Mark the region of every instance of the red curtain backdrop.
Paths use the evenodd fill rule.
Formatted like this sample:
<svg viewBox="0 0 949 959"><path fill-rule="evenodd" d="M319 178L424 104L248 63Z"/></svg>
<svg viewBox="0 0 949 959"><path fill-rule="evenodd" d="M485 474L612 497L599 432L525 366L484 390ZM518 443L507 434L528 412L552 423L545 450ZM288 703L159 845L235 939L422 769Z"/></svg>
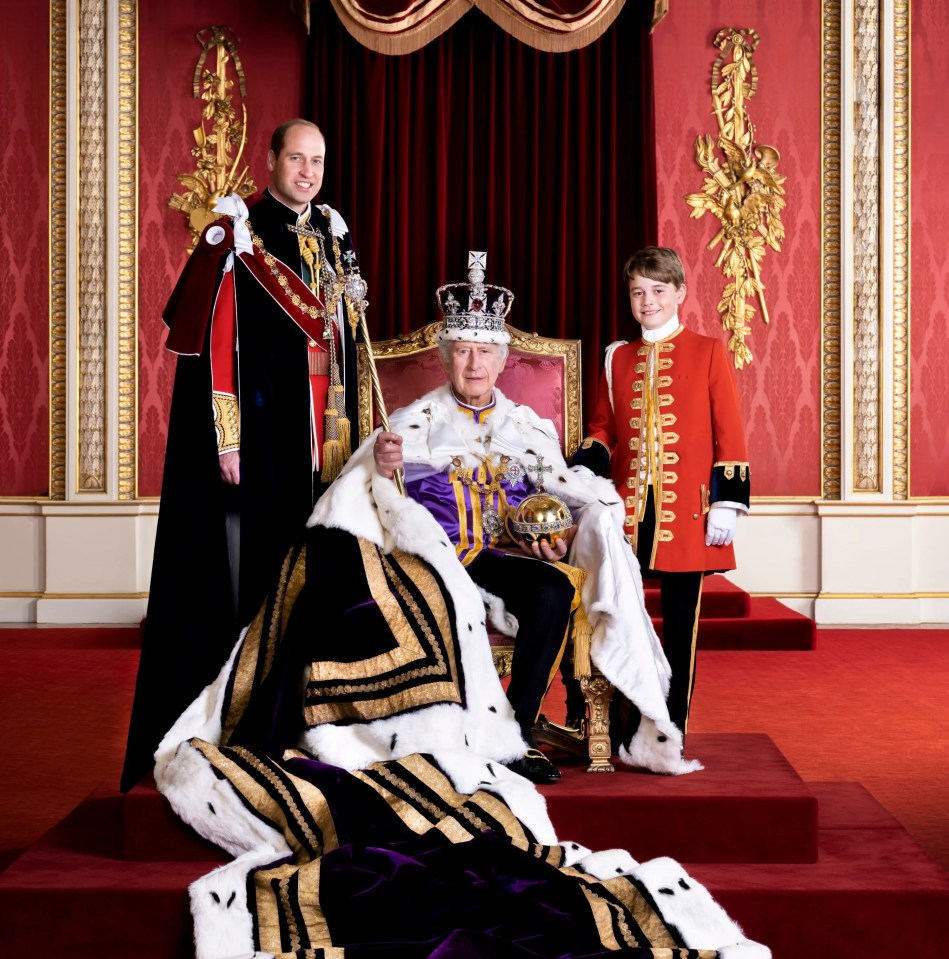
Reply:
<svg viewBox="0 0 949 959"><path fill-rule="evenodd" d="M0 58L0 128L3 132L0 154L0 320L0 497L46 497L49 492L49 174L49 8L43 4L24 4L4 20L3 54Z"/></svg>
<svg viewBox="0 0 949 959"><path fill-rule="evenodd" d="M914 497L949 496L949 375L949 246L946 241L949 232L949 130L944 122L945 96L949 75L946 52L949 41L949 14L945 6L932 0L914 0L911 6L911 182L910 347L910 495Z"/></svg>
<svg viewBox="0 0 949 959"><path fill-rule="evenodd" d="M266 156L273 127L302 111L306 30L287 4L250 0L177 0L173 3L139 3L139 310L139 496L158 496L160 492L175 360L164 348L166 330L159 316L185 260L190 238L185 217L167 206L171 196L184 190L175 175L194 171L192 131L200 125L203 102L192 98L192 77L201 49L194 34L211 25L228 24L240 40L238 51L247 81L248 141L244 154L259 189L267 184ZM241 100L235 84L234 103L239 112ZM211 55L204 68L215 69ZM45 162L34 167L45 172Z"/></svg>
<svg viewBox="0 0 949 959"><path fill-rule="evenodd" d="M718 135L710 98L711 69L718 52L711 42L724 27L754 28L761 37L753 59L758 69L758 90L746 107L757 128L755 142L771 144L780 151L779 172L786 174L786 208L781 215L787 233L781 251L766 254L762 272L771 324L764 326L757 303L748 344L755 360L736 375L748 436L755 496L814 497L821 496L821 446L820 393L821 343L820 212L821 0L791 3L768 0L673 0L669 13L654 33L655 128L658 175L655 186L660 242L678 249L686 266L689 293L683 308L683 322L700 332L725 338L716 309L725 281L714 263L721 246L710 252L704 249L719 227L710 214L692 220L684 195L700 190L705 178L694 159L693 143L700 134Z"/></svg>
<svg viewBox="0 0 949 959"><path fill-rule="evenodd" d="M369 333L377 339L404 333L438 319L434 291L440 284L465 280L468 250L487 250L487 281L511 288L515 297L510 323L529 332L583 339L584 409L592 410L604 346L628 330L629 309L619 274L626 255L653 237L650 57L643 5L627 4L608 33L582 50L563 54L544 53L520 44L476 9L417 53L392 58L361 47L343 28L329 4L311 8L312 115L326 133L328 160L322 197L339 209L350 225L369 292Z"/></svg>

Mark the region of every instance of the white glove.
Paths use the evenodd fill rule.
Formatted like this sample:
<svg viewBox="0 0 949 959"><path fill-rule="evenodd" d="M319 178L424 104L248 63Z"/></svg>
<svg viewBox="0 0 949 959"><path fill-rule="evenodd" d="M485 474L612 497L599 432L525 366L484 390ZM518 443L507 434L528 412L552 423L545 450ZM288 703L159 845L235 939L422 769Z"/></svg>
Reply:
<svg viewBox="0 0 949 959"><path fill-rule="evenodd" d="M254 248L251 236L246 224L249 214L249 210L241 197L237 194L232 194L218 198L213 208L214 212L231 216L235 243L235 247L238 253L253 253Z"/></svg>
<svg viewBox="0 0 949 959"><path fill-rule="evenodd" d="M732 543L737 521L738 511L732 507L713 505L708 513L705 540L706 546L726 546Z"/></svg>

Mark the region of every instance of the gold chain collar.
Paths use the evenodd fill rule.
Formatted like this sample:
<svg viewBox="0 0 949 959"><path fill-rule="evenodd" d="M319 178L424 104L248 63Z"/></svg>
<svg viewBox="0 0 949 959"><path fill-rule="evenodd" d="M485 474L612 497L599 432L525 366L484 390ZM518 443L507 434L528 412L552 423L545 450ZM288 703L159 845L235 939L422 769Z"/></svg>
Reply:
<svg viewBox="0 0 949 959"><path fill-rule="evenodd" d="M250 220L245 221L254 245L261 252L264 262L277 281L282 290L296 308L312 318L327 320L335 316L339 300L345 288L341 279L343 272L340 263L340 250L338 238L332 229L331 213L323 210L332 241L336 276L336 282L326 287L323 307L306 304L299 295L293 292L289 280L281 268L278 260L266 250L262 240L254 231Z"/></svg>

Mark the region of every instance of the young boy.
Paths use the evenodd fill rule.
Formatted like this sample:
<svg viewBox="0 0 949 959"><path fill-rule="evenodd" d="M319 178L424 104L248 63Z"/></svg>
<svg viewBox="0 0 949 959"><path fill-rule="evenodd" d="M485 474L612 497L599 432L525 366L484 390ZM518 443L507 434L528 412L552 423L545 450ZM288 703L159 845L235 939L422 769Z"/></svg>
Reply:
<svg viewBox="0 0 949 959"><path fill-rule="evenodd" d="M695 673L695 652L703 574L736 568L732 543L738 514L749 511L750 473L737 391L723 342L683 328L677 310L686 297L684 268L678 255L670 248L646 247L630 258L623 269L632 311L641 328L641 337L633 342L618 341L607 347L597 406L589 422L588 434L572 462L612 478L625 502L627 538L635 551L644 575L658 577L660 584L663 646L672 670L668 702L670 716L685 736Z"/></svg>

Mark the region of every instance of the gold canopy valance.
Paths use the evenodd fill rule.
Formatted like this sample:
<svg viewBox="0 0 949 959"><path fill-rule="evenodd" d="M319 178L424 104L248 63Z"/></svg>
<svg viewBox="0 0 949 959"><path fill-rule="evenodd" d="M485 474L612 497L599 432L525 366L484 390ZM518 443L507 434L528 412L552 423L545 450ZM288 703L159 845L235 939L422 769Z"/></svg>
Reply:
<svg viewBox="0 0 949 959"><path fill-rule="evenodd" d="M529 46L549 52L564 52L578 49L598 39L615 19L627 0L331 0L345 28L363 45L377 52L390 55L406 54L418 50L447 30L474 6L508 33ZM667 7L667 0L656 0L656 12Z"/></svg>

